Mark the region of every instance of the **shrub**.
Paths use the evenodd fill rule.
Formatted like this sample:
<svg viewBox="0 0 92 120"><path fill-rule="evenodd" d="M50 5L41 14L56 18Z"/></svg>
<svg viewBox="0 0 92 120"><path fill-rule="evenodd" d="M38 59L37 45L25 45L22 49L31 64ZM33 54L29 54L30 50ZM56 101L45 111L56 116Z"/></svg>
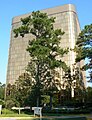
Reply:
<svg viewBox="0 0 92 120"><path fill-rule="evenodd" d="M92 112L88 109L78 109L70 110L64 109L66 110L62 109L54 109L50 110L49 108L44 108L43 111L45 113L52 113L56 114L54 113L63 114L84 114Z"/></svg>
<svg viewBox="0 0 92 120"><path fill-rule="evenodd" d="M14 114L14 111L12 111L8 109L4 108L3 110L2 108L2 114Z"/></svg>
<svg viewBox="0 0 92 120"><path fill-rule="evenodd" d="M2 107L5 107L5 101L0 99L0 105L2 105Z"/></svg>
<svg viewBox="0 0 92 120"><path fill-rule="evenodd" d="M6 102L6 106L5 107L9 109L10 109L15 106L15 102L12 100L7 100Z"/></svg>

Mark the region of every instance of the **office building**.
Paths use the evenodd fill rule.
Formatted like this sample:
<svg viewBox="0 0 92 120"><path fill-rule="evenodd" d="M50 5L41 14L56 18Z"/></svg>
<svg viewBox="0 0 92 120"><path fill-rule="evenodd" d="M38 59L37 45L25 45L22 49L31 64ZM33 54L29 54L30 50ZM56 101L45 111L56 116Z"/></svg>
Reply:
<svg viewBox="0 0 92 120"><path fill-rule="evenodd" d="M33 36L31 34L25 35L26 36L22 38L21 36L20 36L16 38L14 36L13 30L17 28L21 25L21 18L23 18L27 17L32 13L26 14L18 16L13 18L12 23L11 37L10 41L9 56L8 60L7 77L7 83L14 84L15 80L17 80L19 76L20 75L25 72L25 69L30 59L29 53L26 50L28 43L28 41L33 39ZM80 27L76 10L74 5L70 4L66 4L66 5L54 7L52 8L41 10L41 12L48 13L46 14L50 17L56 17L54 25L55 30L56 29L60 29L66 33L62 36L62 37L60 45L63 48L74 48L77 37L80 31ZM67 65L72 67L72 66L75 62L76 55L73 51L69 51L69 53L63 57L63 59L66 63ZM62 76L63 72L62 69L59 69L59 70L61 74L61 82L62 80Z"/></svg>

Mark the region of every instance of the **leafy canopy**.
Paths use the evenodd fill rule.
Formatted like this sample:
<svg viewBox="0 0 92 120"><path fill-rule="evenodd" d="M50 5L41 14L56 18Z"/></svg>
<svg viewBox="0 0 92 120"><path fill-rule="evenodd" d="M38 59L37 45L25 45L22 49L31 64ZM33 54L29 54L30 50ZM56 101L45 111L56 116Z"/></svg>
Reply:
<svg viewBox="0 0 92 120"><path fill-rule="evenodd" d="M78 54L77 55L76 61L78 62L87 58L89 62L88 62L84 65L82 69L84 70L88 70L89 68L90 72L90 80L92 80L92 24L88 25L86 25L79 35L78 39L76 43L76 47L75 50Z"/></svg>
<svg viewBox="0 0 92 120"><path fill-rule="evenodd" d="M25 34L30 34L30 32L33 36L34 34L34 39L29 41L29 44L27 50L30 54L30 57L31 55L32 59L36 59L35 58L40 61L42 60L46 62L48 62L48 63L51 68L60 67L60 66L64 68L66 67L65 63L63 61L56 59L57 56L62 57L63 57L64 54L67 53L67 49L65 50L62 49L59 44L60 44L61 36L65 33L60 30L62 29L58 29L54 30L53 23L55 22L55 18L53 17L49 18L46 13L42 13L39 11L36 12L32 12L32 15L27 17L28 18L21 19L22 25L18 29L14 29L15 37L18 37L18 35L22 36L23 38Z"/></svg>
<svg viewBox="0 0 92 120"><path fill-rule="evenodd" d="M35 12L31 12L33 13L29 16L23 19L21 19L21 25L19 28L15 29L14 28L15 37L18 37L19 35L23 37L26 35L24 34L29 34L33 35L33 40L30 36L30 39L28 45L27 50L29 53L31 58L29 63L28 66L27 70L31 73L31 75L34 80L31 93L32 93L36 95L35 98L37 97L38 103L41 96L42 92L46 91L46 92L49 93L53 94L54 91L56 91L55 80L55 74L53 74L53 70L54 72L56 68L61 67L62 67L65 71L67 67L64 61L62 61L62 56L68 52L68 49L65 49L65 50L60 47L61 36L65 33L60 30L62 29L54 29L53 23L54 25L55 21L55 18L53 17L48 17L46 13L42 13L39 11ZM47 87L48 83L51 84L51 87ZM52 92L47 92L48 91L50 91Z"/></svg>

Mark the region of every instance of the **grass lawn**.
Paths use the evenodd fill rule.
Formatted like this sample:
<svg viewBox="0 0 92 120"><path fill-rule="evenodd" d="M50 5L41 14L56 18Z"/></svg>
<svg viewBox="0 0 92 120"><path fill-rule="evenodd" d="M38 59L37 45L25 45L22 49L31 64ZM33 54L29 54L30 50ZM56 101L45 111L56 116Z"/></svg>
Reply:
<svg viewBox="0 0 92 120"><path fill-rule="evenodd" d="M44 120L62 120L60 119L65 120L92 120L92 118L90 118L90 115L92 117L92 115L90 114L75 114L77 115L71 114L57 114L59 113L53 114L49 114L45 113L43 114L44 118L41 119ZM34 119L33 113L27 114L25 114L25 113L21 111L21 112L19 115L18 112L9 110L7 109L3 109L2 114L1 113L0 118L5 117L10 117L8 118L13 117L15 117L22 120L22 117L26 120L26 118L30 119L31 120L40 120L38 118ZM60 118L56 118L56 116L58 117L62 117ZM79 118L73 118L77 116ZM72 118L67 118L67 116L70 117ZM52 118L54 119L49 119Z"/></svg>
<svg viewBox="0 0 92 120"><path fill-rule="evenodd" d="M87 116L89 116L89 115L61 115L62 118L55 118L55 116L61 117L60 116L59 114L59 116L54 114L49 115L51 114L47 115L45 115L45 118L41 119L44 120L62 120L60 119L65 120L92 120L92 118L88 118ZM0 118L3 117L16 117L16 118L21 120L26 119L24 120L28 119L33 120L40 120L37 118L35 119L33 116L33 114L27 115L29 114L22 114L24 113L19 114L15 113L16 114L2 114L1 113ZM74 116L72 117L77 116L81 116L77 118L63 118L63 116L65 117L68 116ZM82 116L86 116L86 117L82 117ZM52 118L54 119L49 119L51 118ZM46 116L47 116L48 117L46 117ZM23 116L23 119L22 118ZM47 119L47 118L48 118L48 119Z"/></svg>
<svg viewBox="0 0 92 120"><path fill-rule="evenodd" d="M1 114L0 117L32 117L34 115L22 114Z"/></svg>

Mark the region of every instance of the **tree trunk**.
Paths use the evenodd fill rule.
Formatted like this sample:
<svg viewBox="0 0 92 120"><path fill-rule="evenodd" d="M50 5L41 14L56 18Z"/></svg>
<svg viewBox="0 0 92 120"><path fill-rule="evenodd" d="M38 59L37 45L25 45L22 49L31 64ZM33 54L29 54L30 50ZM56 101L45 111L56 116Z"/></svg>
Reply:
<svg viewBox="0 0 92 120"><path fill-rule="evenodd" d="M50 95L50 111L52 108L52 95Z"/></svg>
<svg viewBox="0 0 92 120"><path fill-rule="evenodd" d="M37 97L37 107L39 107L39 97Z"/></svg>

